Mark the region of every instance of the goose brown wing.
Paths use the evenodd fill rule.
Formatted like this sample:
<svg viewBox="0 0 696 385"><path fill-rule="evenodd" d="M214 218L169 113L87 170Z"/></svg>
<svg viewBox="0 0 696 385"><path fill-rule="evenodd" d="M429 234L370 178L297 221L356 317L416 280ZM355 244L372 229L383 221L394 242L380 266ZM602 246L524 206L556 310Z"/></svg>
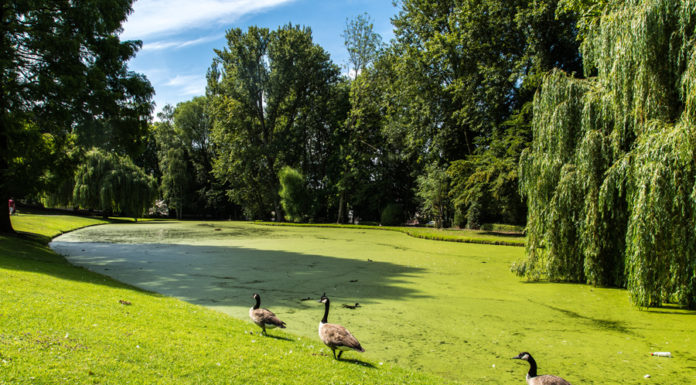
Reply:
<svg viewBox="0 0 696 385"><path fill-rule="evenodd" d="M331 347L347 347L364 353L364 351L357 339L343 326L335 324L324 324L320 330L320 337L325 344Z"/></svg>
<svg viewBox="0 0 696 385"><path fill-rule="evenodd" d="M270 325L274 325L280 328L285 328L285 322L281 321L274 313L267 309L261 308L253 310L252 315L253 320L258 323L261 323Z"/></svg>

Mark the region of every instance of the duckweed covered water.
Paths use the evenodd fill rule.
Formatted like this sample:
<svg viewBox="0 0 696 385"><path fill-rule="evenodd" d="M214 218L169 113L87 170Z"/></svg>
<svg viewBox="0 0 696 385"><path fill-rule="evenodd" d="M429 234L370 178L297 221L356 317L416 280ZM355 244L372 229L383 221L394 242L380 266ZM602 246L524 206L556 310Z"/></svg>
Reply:
<svg viewBox="0 0 696 385"><path fill-rule="evenodd" d="M435 373L468 384L500 384L523 383L528 366L522 361L509 359L522 351L530 351L538 362L540 374L558 374L574 384L643 384L647 373L653 383L696 383L696 313L672 308L641 310L631 306L625 290L596 288L584 285L524 282L510 272L510 265L523 256L524 248L428 241L393 232L331 228L269 227L237 222L168 222L97 226L67 234L55 239L51 246L74 263L139 287L207 306L245 320L255 291L261 294L263 304L288 324L287 331L312 338L320 345L316 330L324 308L315 301L324 291L333 300L329 321L343 324L360 340L369 358ZM652 351L672 351L673 358L650 357ZM356 309L343 309L342 305L360 303ZM349 358L360 353L348 352L343 356Z"/></svg>

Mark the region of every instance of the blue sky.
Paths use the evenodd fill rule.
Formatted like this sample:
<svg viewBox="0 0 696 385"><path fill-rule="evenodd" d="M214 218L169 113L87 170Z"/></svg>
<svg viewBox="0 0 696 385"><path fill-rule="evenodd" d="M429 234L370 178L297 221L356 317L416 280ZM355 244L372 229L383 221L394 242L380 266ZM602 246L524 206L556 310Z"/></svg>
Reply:
<svg viewBox="0 0 696 385"><path fill-rule="evenodd" d="M225 32L233 27L245 29L252 25L266 27L272 30L289 23L311 27L314 41L329 52L334 63L344 68L348 60L342 35L347 20L365 12L373 19L375 31L387 42L393 37L392 26L390 20L397 12L391 0L162 0L138 0L133 4L134 11L124 25L121 40L143 40L143 48L129 64L129 69L146 75L155 89L156 113L166 104L175 104L205 93L205 76L214 56L213 49L223 49L226 45Z"/></svg>

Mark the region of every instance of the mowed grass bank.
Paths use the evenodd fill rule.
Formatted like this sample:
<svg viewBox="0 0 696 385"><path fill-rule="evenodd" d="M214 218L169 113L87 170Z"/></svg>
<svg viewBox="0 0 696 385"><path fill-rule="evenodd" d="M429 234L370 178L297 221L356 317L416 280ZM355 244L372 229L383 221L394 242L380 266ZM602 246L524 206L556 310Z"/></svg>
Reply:
<svg viewBox="0 0 696 385"><path fill-rule="evenodd" d="M151 270L149 277L134 263L123 277L139 274L139 283L245 319L253 291L261 293L263 302L288 322L288 330L307 337L317 344L316 327L323 310L314 301L301 301L307 297L317 298L324 290L335 304L329 320L347 325L367 350L366 354L347 353L348 357L392 363L440 375L467 384L522 384L528 366L510 358L522 351L530 351L538 361L540 373L560 374L574 384L641 384L647 381L662 384L696 383L696 313L674 308L640 310L631 305L625 290L596 288L585 285L525 282L510 272L511 263L523 257L524 248L421 240L395 232L364 229L270 226L231 222L174 222L167 224L114 225L95 227L71 234L78 240L95 239L129 245L128 254L105 256L94 268L108 273L125 266L122 262L137 253L141 264L156 250L144 250L150 245L159 250L169 244L145 270ZM652 351L672 351L673 359L650 357ZM339 306L359 302L361 307L352 311ZM193 291L198 280L206 280L206 287ZM181 268L172 266L183 261Z"/></svg>
<svg viewBox="0 0 696 385"><path fill-rule="evenodd" d="M55 216L22 215L12 218L15 229L22 231L30 230L34 234L21 237L0 236L0 384L340 384L398 384L407 383L441 384L443 379L423 373L417 373L361 357L362 361L354 360L336 363L318 340L275 331L276 338L265 338L257 334L256 326L221 313L175 299L142 291L100 275L72 266L46 246L45 239L75 228L104 222L96 219Z"/></svg>

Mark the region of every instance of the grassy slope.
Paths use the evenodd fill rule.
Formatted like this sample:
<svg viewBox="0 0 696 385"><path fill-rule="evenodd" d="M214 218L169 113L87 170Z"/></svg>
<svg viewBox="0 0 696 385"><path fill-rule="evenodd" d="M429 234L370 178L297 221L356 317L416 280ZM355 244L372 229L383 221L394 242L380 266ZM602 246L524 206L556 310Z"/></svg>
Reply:
<svg viewBox="0 0 696 385"><path fill-rule="evenodd" d="M141 291L108 278L70 265L61 257L53 253L42 241L70 229L103 222L98 220L58 216L13 216L13 225L20 231L30 230L38 236L20 238L0 236L0 384L228 384L266 383L298 384L371 383L395 384L410 383L440 384L442 379L425 374L411 372L370 360L337 362L327 356L319 341L274 331L279 338L265 338L258 335L248 322L174 299ZM120 300L128 301L133 305L121 305Z"/></svg>
<svg viewBox="0 0 696 385"><path fill-rule="evenodd" d="M274 310L289 324L292 331L308 337L316 343L316 323L322 309L299 299L326 291L335 304L360 302L364 307L354 311L338 308L331 315L332 321L347 324L368 350L361 358L390 362L447 376L467 384L500 384L521 383L527 368L522 362L509 359L525 349L533 353L540 365L540 372L559 374L575 384L642 384L646 373L651 375L651 383L696 383L696 313L672 308L642 310L632 307L624 290L595 288L584 285L523 282L509 271L510 263L523 256L523 248L514 247L427 241L408 237L398 232L308 227L272 227L232 222L201 223L187 222L166 225L121 226L121 230L112 228L93 228L100 239L129 242L178 243L186 255L204 255L217 246L233 267L211 273L225 289L223 301L211 302L204 297L191 298L197 303L205 303L245 319L252 291L259 291L265 298L264 304ZM163 284L184 285L179 278L185 271L163 276ZM651 358L650 351L671 350L675 359Z"/></svg>

